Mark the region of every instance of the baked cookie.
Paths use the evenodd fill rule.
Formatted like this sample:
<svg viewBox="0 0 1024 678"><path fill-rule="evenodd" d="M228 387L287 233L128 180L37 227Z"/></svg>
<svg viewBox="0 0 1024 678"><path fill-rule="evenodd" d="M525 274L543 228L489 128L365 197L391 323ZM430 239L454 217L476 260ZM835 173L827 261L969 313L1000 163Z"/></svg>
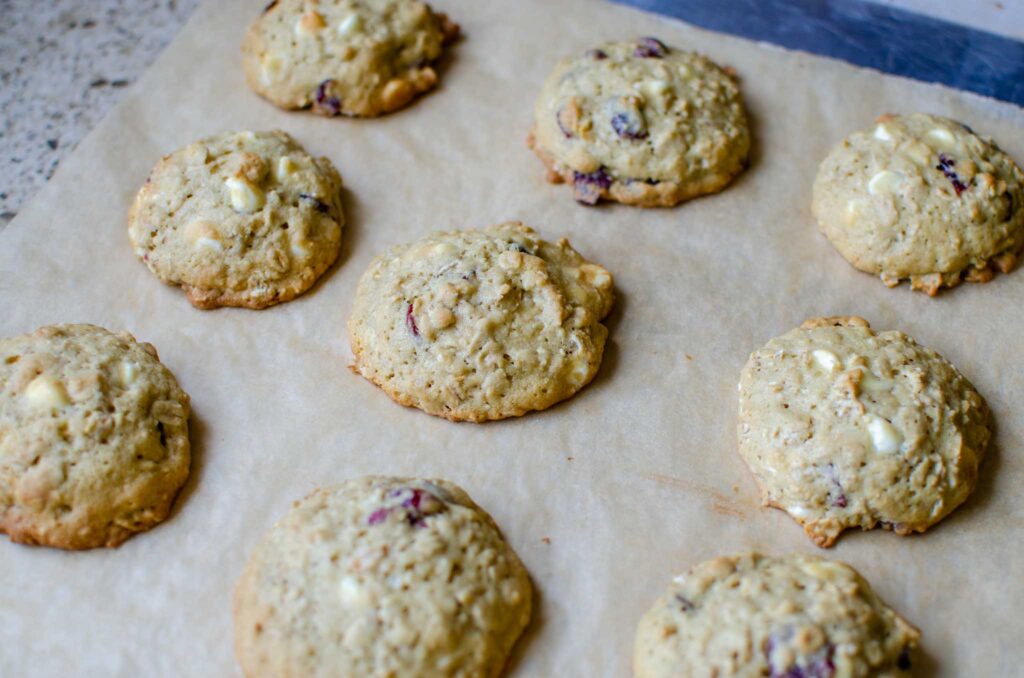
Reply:
<svg viewBox="0 0 1024 678"><path fill-rule="evenodd" d="M532 590L528 574L491 519L462 489L447 481L368 476L316 491L298 503L256 547L237 585L235 600L235 635L237 655L246 676L359 676L363 677L428 676L475 677L496 676L502 669L512 647L530 619Z"/></svg>
<svg viewBox="0 0 1024 678"><path fill-rule="evenodd" d="M355 359L352 369L385 390L396 401L451 420L481 421L507 418L546 408L571 396L590 382L599 367L608 331L600 322L609 312L613 299L612 277L604 268L588 262L563 239L551 244L520 223L511 222L479 230L442 232L393 248L374 260L360 281L348 329Z"/></svg>
<svg viewBox="0 0 1024 678"><path fill-rule="evenodd" d="M949 119L923 113L905 116L882 115L872 129L855 133L837 146L821 164L813 189L813 212L823 233L849 262L859 269L879 276L890 288L909 278L912 288L934 295L943 287L953 287L962 281L986 282L994 276L994 269L1009 273L1024 245L1024 172L990 140L977 135L965 125Z"/></svg>
<svg viewBox="0 0 1024 678"><path fill-rule="evenodd" d="M136 197L129 216L129 232L135 252L162 281L182 287L193 305L204 310L233 305L257 309L290 300L308 289L337 259L344 220L340 198L341 177L328 159L311 157L286 132L231 132L196 142L167 156L158 163Z"/></svg>
<svg viewBox="0 0 1024 678"><path fill-rule="evenodd" d="M962 374L941 356L898 331L874 332L865 320L853 316L810 319L800 327L772 340L751 355L739 382L739 451L760 485L764 503L787 511L819 546L830 547L845 528L870 529L879 524L902 535L924 531L960 505L975 488L979 464L990 439L989 412L984 400Z"/></svg>
<svg viewBox="0 0 1024 678"><path fill-rule="evenodd" d="M709 560L676 577L668 590L642 618L635 639L634 670L637 678L665 678L681 676L770 676L774 678L892 678L911 675L911 660L920 632L885 604L861 575L845 563L799 554L774 557L753 553Z"/></svg>
<svg viewBox="0 0 1024 678"><path fill-rule="evenodd" d="M590 206L602 198L640 206L670 206L697 196L722 190L746 165L750 147L750 134L740 92L732 73L699 54L669 48L654 38L643 38L638 41L606 44L563 60L546 81L535 107L534 124L527 142L548 168L549 181L572 183L576 200Z"/></svg>
<svg viewBox="0 0 1024 678"><path fill-rule="evenodd" d="M189 400L169 370L160 363L155 349L125 333L115 334L94 325L72 324L43 327L30 334L0 339L0 533L7 533L12 541L71 549L117 546L135 533L148 530L165 519L176 496L188 477L190 464L188 430Z"/></svg>
<svg viewBox="0 0 1024 678"><path fill-rule="evenodd" d="M277 106L286 109L312 108L314 113L327 116L343 115L373 117L402 108L418 95L434 87L439 77L431 64L441 56L442 48L457 37L460 27L418 0L280 0L270 3L250 28L243 43L244 66L249 86Z"/></svg>

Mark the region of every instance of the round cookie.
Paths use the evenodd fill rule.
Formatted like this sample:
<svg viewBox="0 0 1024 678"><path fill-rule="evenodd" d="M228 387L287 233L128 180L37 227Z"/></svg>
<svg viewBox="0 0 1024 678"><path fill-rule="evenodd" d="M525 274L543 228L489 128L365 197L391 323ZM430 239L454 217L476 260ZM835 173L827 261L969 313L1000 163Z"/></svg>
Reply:
<svg viewBox="0 0 1024 678"><path fill-rule="evenodd" d="M235 598L235 634L237 655L247 677L269 676L460 676L497 676L501 671L513 645L530 619L532 588L526 571L491 519L462 489L447 481L367 476L314 492L294 507L256 547L238 583Z"/></svg>
<svg viewBox="0 0 1024 678"><path fill-rule="evenodd" d="M460 27L418 0L279 0L270 4L250 28L243 43L244 66L248 83L257 93L284 109L312 108L313 113L328 116L342 115L372 117L402 108L418 95L433 88L439 78L431 64L440 57L443 47L457 37Z"/></svg>
<svg viewBox="0 0 1024 678"><path fill-rule="evenodd" d="M879 525L902 535L924 531L960 505L975 488L979 464L990 439L989 412L984 400L962 374L941 356L898 331L874 332L865 320L855 317L815 318L754 351L742 372L739 385L739 451L760 485L764 503L787 511L819 546L830 547L845 528L858 527L867 530Z"/></svg>
<svg viewBox="0 0 1024 678"><path fill-rule="evenodd" d="M909 278L912 288L934 295L943 287L952 287L963 281L988 282L996 269L1009 273L1024 245L1024 173L995 143L974 133L967 126L947 118L919 113L905 116L882 115L873 128L853 134L837 146L822 163L814 184L812 209L821 230L847 261L857 268L879 276L890 288Z"/></svg>
<svg viewBox="0 0 1024 678"><path fill-rule="evenodd" d="M697 196L722 190L746 165L750 147L750 134L740 92L732 73L699 54L669 48L652 37L632 42L610 43L562 60L546 81L535 106L534 124L527 142L548 168L548 179L555 183L571 183L577 202L592 205L603 199L644 206L670 206Z"/></svg>
<svg viewBox="0 0 1024 678"><path fill-rule="evenodd" d="M129 233L135 252L162 281L183 287L191 304L203 310L232 305L258 309L290 300L308 289L337 259L344 220L341 203L341 177L328 159L311 157L286 132L230 132L194 143L167 156L158 163L136 197L129 216Z"/></svg>
<svg viewBox="0 0 1024 678"><path fill-rule="evenodd" d="M188 478L190 463L188 432L189 400L169 370L160 363L155 349L125 333L115 334L94 325L73 324L44 327L30 334L0 339L0 533L7 533L12 541L71 549L115 547L137 532L148 530L165 519L178 492Z"/></svg>
<svg viewBox="0 0 1024 678"><path fill-rule="evenodd" d="M606 269L588 262L563 239L551 244L520 223L512 222L477 230L442 232L393 248L373 261L360 281L348 326L355 371L385 390L396 401L451 420L484 421L521 415L532 410L541 410L572 396L592 380L600 364L608 329L599 322L609 313L613 299L613 281Z"/></svg>
<svg viewBox="0 0 1024 678"><path fill-rule="evenodd" d="M676 577L668 590L641 619L635 639L634 671L637 678L666 678L680 676L759 676L813 678L845 677L893 678L910 675L911 657L921 634L882 601L859 574L845 563L799 554L774 557L753 553L709 560Z"/></svg>

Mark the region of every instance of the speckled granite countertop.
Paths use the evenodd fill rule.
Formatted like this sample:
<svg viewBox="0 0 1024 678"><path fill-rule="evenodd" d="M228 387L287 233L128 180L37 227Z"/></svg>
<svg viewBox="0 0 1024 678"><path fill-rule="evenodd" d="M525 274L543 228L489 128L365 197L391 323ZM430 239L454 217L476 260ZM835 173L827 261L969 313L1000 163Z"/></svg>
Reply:
<svg viewBox="0 0 1024 678"><path fill-rule="evenodd" d="M0 230L15 216L20 206L40 189L59 163L120 98L121 91L137 79L174 37L201 0L0 0L0 109ZM1024 4L993 0L963 0L954 7L936 6L929 0L877 0L1016 37L1021 24L1015 20L1024 15Z"/></svg>
<svg viewBox="0 0 1024 678"><path fill-rule="evenodd" d="M0 0L0 119L0 230L13 218L22 204L36 193L54 171L58 163L119 99L121 91L139 77L179 30L201 0Z"/></svg>

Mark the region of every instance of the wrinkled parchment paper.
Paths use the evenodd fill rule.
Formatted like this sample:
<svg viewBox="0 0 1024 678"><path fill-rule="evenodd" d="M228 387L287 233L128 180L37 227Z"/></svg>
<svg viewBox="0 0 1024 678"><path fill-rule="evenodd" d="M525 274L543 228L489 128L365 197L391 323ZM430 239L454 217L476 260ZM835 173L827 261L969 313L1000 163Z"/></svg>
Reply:
<svg viewBox="0 0 1024 678"><path fill-rule="evenodd" d="M1024 111L1010 105L694 29L681 23L592 0L436 0L466 31L443 70L441 88L402 112L375 120L328 119L279 111L247 90L237 46L265 0L210 0L113 113L85 140L40 194L0 236L0 334L11 335L54 322L81 321L129 331L154 344L194 401L192 476L167 523L114 549L72 553L0 542L0 676L238 676L232 648L231 596L236 577L255 542L291 504L317 486L368 473L440 476L459 483L496 518L533 577L538 594L534 620L512 659L514 676L627 676L636 622L673 575L708 557L747 550L818 552L788 516L759 506L757 488L735 451L736 382L749 351L816 314L860 314L879 328L900 328L953 360L989 400L998 428L976 494L927 535L903 539L882 531L846 534L828 555L848 561L868 577L882 596L923 630L923 676L1019 676L1024 638L1024 379L1021 372L1023 271L928 298L854 271L817 232L809 213L810 189L818 162L841 137L885 112L934 111L965 121L1024 162ZM567 236L581 252L614 272L618 293L606 356L595 382L575 398L540 414L484 425L450 423L398 405L350 371L345 326L358 276L383 248L436 229L479 226L520 218L551 238ZM330 156L344 176L347 220L341 261L309 295L267 311L195 311L180 292L157 281L130 251L124 218L133 195L159 156L196 138L229 129L276 127L291 131L312 153ZM541 163L524 147L535 94L558 57L600 41L650 34L737 68L754 125L753 166L724 192L668 210L577 206L566 187L545 184Z"/></svg>

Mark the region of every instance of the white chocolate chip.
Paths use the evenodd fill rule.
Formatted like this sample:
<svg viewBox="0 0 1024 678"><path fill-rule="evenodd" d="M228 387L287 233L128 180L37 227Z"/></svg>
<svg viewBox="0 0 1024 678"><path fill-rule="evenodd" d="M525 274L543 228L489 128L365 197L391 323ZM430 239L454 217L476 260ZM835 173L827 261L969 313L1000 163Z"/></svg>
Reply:
<svg viewBox="0 0 1024 678"><path fill-rule="evenodd" d="M875 129L874 133L874 137L879 140L884 141L888 141L892 140L892 136L884 124L878 124Z"/></svg>
<svg viewBox="0 0 1024 678"><path fill-rule="evenodd" d="M257 211L264 205L265 197L262 190L244 179L236 177L230 177L225 182L228 189L231 205L235 211L243 213L252 213Z"/></svg>
<svg viewBox="0 0 1024 678"><path fill-rule="evenodd" d="M361 17L357 14L351 14L339 24L337 31L341 35L348 35L359 31L362 27L362 22Z"/></svg>
<svg viewBox="0 0 1024 678"><path fill-rule="evenodd" d="M307 241L298 237L290 239L290 246L289 248L293 256L302 259L309 257L311 252L307 245Z"/></svg>
<svg viewBox="0 0 1024 678"><path fill-rule="evenodd" d="M602 267L591 264L584 264L579 267L580 272L584 274L584 280L589 279L591 284L597 288L605 288L610 286L612 282L611 278L607 271Z"/></svg>
<svg viewBox="0 0 1024 678"><path fill-rule="evenodd" d="M282 156L277 161L274 168L274 178L280 183L284 181L298 170L298 165L294 162L290 156Z"/></svg>
<svg viewBox="0 0 1024 678"><path fill-rule="evenodd" d="M805 518L811 516L811 511L806 507L802 505L796 504L786 508L787 512L791 515L798 518Z"/></svg>
<svg viewBox="0 0 1024 678"><path fill-rule="evenodd" d="M829 372L833 371L839 363L838 355L828 350L822 349L818 349L811 352L816 363L824 369Z"/></svg>
<svg viewBox="0 0 1024 678"><path fill-rule="evenodd" d="M581 385L586 381L590 374L590 371L588 362L584 360L577 360L573 369L569 376L570 382L576 385Z"/></svg>
<svg viewBox="0 0 1024 678"><path fill-rule="evenodd" d="M31 381L24 392L28 400L33 406L42 409L55 409L71 403L70 399L64 386L60 381L47 374L41 374Z"/></svg>
<svg viewBox="0 0 1024 678"><path fill-rule="evenodd" d="M662 105L666 103L667 96L669 92L669 83L663 80L645 80L634 86L642 93L647 101Z"/></svg>
<svg viewBox="0 0 1024 678"><path fill-rule="evenodd" d="M935 160L935 155L933 150L927 145L919 141L912 141L906 145L904 151L911 160L921 167L929 167L933 165Z"/></svg>
<svg viewBox="0 0 1024 678"><path fill-rule="evenodd" d="M953 148L955 145L955 140L952 134L948 130L941 128L934 128L925 135L927 140L935 147L944 150Z"/></svg>
<svg viewBox="0 0 1024 678"><path fill-rule="evenodd" d="M861 201L852 199L847 202L844 218L845 218L846 223L851 224L859 218L860 204Z"/></svg>
<svg viewBox="0 0 1024 678"><path fill-rule="evenodd" d="M224 250L220 239L220 235L216 227L212 222L201 219L197 219L187 224L184 230L184 235L187 240L192 243L195 248L204 248L219 252Z"/></svg>
<svg viewBox="0 0 1024 678"><path fill-rule="evenodd" d="M119 380L123 388L132 384L135 380L139 372L139 366L133 362L126 361L119 364L118 371Z"/></svg>
<svg viewBox="0 0 1024 678"><path fill-rule="evenodd" d="M887 170L882 170L874 175L870 180L868 184L868 192L874 195L890 194L897 191L903 179L903 175L898 172Z"/></svg>
<svg viewBox="0 0 1024 678"><path fill-rule="evenodd" d="M364 592L358 581L354 577L345 576L340 583L340 596L344 605L351 607L355 607L360 606L364 598Z"/></svg>
<svg viewBox="0 0 1024 678"><path fill-rule="evenodd" d="M896 428L886 420L880 417L873 415L869 415L870 419L867 426L875 450L881 453L890 454L898 452L903 441L902 436Z"/></svg>
<svg viewBox="0 0 1024 678"><path fill-rule="evenodd" d="M264 85L270 85L275 82L283 66L283 62L281 57L268 55L262 59L261 66L261 78Z"/></svg>

